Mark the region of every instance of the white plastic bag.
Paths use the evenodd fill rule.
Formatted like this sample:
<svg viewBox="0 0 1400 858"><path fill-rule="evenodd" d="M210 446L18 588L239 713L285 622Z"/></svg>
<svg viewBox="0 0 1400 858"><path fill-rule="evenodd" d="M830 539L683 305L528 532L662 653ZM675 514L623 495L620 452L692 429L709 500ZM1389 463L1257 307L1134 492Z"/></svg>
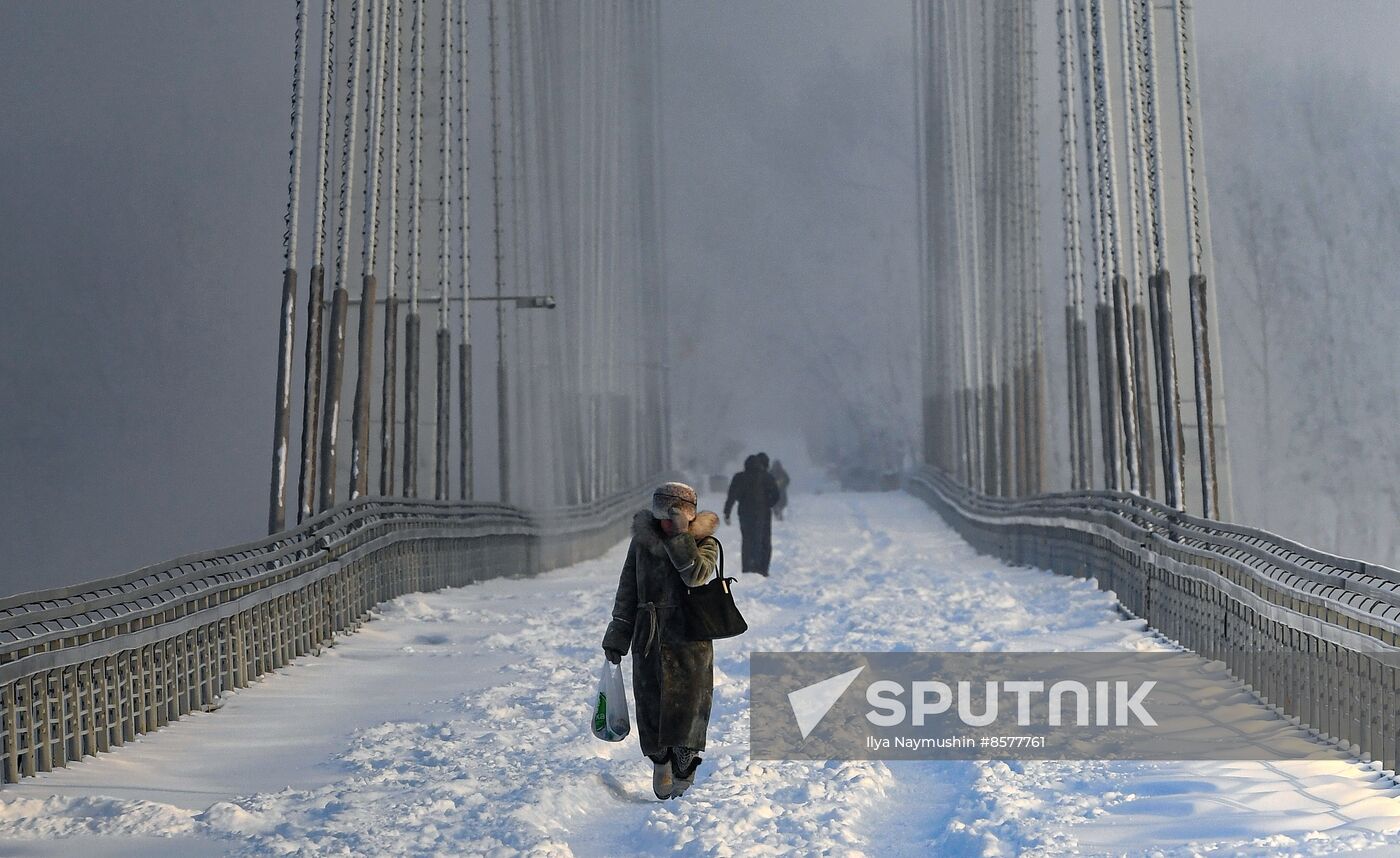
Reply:
<svg viewBox="0 0 1400 858"><path fill-rule="evenodd" d="M627 700L621 667L610 662L605 657L599 676L598 687L592 720L592 731L596 737L605 741L614 742L621 741L630 734L630 723Z"/></svg>

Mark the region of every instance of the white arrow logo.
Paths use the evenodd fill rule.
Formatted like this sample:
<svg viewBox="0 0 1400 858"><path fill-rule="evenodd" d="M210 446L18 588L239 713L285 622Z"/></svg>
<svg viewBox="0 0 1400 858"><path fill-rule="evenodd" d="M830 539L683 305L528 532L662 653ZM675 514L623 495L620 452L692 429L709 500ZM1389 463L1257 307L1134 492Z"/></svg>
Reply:
<svg viewBox="0 0 1400 858"><path fill-rule="evenodd" d="M788 698L804 740L826 715L856 678L864 670L863 666L790 692Z"/></svg>

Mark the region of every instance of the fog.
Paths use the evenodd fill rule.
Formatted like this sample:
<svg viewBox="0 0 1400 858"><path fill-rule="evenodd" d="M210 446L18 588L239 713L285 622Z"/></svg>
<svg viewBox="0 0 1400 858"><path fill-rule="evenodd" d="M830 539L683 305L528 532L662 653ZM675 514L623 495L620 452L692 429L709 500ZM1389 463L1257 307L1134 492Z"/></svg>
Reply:
<svg viewBox="0 0 1400 858"><path fill-rule="evenodd" d="M1200 63L1205 83L1206 162L1211 194L1220 316L1238 519L1330 551L1400 566L1400 434L1400 249L1400 152L1393 143L1400 135L1400 58L1392 46L1400 27L1400 7L1386 3L1259 2L1196 4Z"/></svg>
<svg viewBox="0 0 1400 858"><path fill-rule="evenodd" d="M860 454L896 467L915 446L919 391L917 257L914 183L910 8L906 3L794 2L732 3L674 4L665 7L668 264L672 294L678 458L711 468L741 464L726 452L764 450L788 463ZM809 469L798 470L799 485L818 477Z"/></svg>
<svg viewBox="0 0 1400 858"><path fill-rule="evenodd" d="M265 4L6 2L0 6L0 153L5 189L0 196L0 268L6 312L0 318L0 469L6 489L0 519L0 587L14 591L98 577L181 554L256 537L265 514L280 258L290 55L289 22L266 14Z"/></svg>
<svg viewBox="0 0 1400 858"><path fill-rule="evenodd" d="M88 579L261 535L269 472L292 21L257 2L7 2L0 5L0 264L0 474L7 489L0 515L0 592L13 592ZM754 0L663 5L666 249L678 459L699 474L737 466L736 453L760 448L799 467L796 491L818 479L817 465L858 453L897 467L914 447L919 386L909 4ZM1400 465L1395 236L1400 159L1391 144L1400 125L1400 63L1389 44L1400 23L1400 9L1384 3L1329 4L1219 1L1196 3L1207 172L1210 182L1237 517L1325 547L1395 563L1400 505L1390 479ZM1058 320L1058 224L1045 222L1047 320ZM493 426L480 420L478 472L492 474ZM490 414L489 351L479 355L478 415ZM1053 96L1052 55L1042 51L1041 91ZM489 260L474 238L473 274L490 278ZM1043 168L1041 182L1052 200L1059 176ZM1054 125L1041 129L1053 165ZM490 204L476 177L473 206ZM1260 301L1276 311L1261 323Z"/></svg>

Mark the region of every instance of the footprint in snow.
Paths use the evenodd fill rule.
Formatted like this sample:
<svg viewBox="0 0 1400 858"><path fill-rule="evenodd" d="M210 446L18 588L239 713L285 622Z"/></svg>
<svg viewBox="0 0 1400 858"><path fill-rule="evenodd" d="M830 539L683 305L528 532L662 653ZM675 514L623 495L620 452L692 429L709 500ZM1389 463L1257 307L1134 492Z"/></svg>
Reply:
<svg viewBox="0 0 1400 858"><path fill-rule="evenodd" d="M654 804L658 801L654 796L646 795L636 791L630 790L614 775L610 773L599 773L600 782L614 798L627 803Z"/></svg>

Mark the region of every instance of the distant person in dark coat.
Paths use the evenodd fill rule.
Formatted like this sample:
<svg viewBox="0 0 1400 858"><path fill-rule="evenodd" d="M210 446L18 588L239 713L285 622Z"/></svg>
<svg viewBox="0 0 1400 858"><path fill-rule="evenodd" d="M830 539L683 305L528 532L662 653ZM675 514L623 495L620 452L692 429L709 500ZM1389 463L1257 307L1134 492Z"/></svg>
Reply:
<svg viewBox="0 0 1400 858"><path fill-rule="evenodd" d="M779 490L779 499L773 508L774 515L779 521L783 520L783 515L788 503L788 487L790 483L790 477L779 460L774 460L770 472Z"/></svg>
<svg viewBox="0 0 1400 858"><path fill-rule="evenodd" d="M742 538L742 571L768 575L771 556L771 534L772 508L779 500L781 492L767 468L767 457L763 453L746 458L744 470L734 475L730 483L724 510L725 523L729 523L732 509L737 502Z"/></svg>

